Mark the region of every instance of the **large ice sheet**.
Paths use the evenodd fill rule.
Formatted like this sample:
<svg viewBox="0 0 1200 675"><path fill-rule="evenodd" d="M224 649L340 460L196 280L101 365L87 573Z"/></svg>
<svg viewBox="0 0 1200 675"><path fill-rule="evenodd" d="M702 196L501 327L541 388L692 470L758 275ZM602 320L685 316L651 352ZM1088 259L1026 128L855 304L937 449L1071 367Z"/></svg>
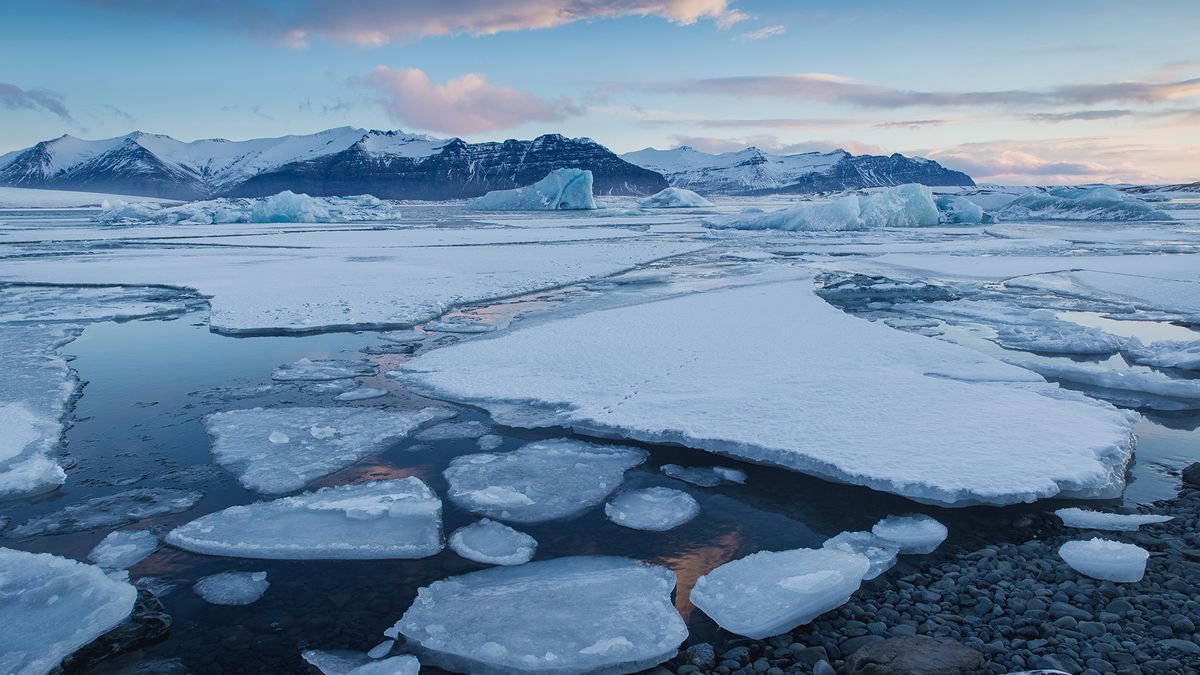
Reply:
<svg viewBox="0 0 1200 675"><path fill-rule="evenodd" d="M429 407L417 410L379 410L361 407L295 407L291 408L257 408L214 413L205 418L206 426L213 439L212 452L217 462L236 475L243 486L265 494L278 494L300 489L313 480L329 474L385 449L387 445L403 439L424 424L450 417L453 413L447 409Z"/></svg>
<svg viewBox="0 0 1200 675"><path fill-rule="evenodd" d="M497 519L523 523L533 523L574 517L598 504L619 487L623 480L625 471L644 462L648 454L639 449L621 446L599 445L576 440L556 439L529 443L511 452L470 454L455 458L444 472L449 485L447 496L454 503L465 509Z"/></svg>
<svg viewBox="0 0 1200 675"><path fill-rule="evenodd" d="M137 590L126 581L108 575L99 568L49 554L37 554L0 548L0 622L5 627L0 633L0 672L16 675L40 675L54 670L62 659L122 622L133 610Z"/></svg>
<svg viewBox="0 0 1200 675"><path fill-rule="evenodd" d="M797 549L779 552L763 551L723 564L697 580L690 594L692 603L726 630L751 638L760 639L784 633L844 604L858 588L871 566L866 555L834 549Z"/></svg>
<svg viewBox="0 0 1200 675"><path fill-rule="evenodd" d="M590 313L522 327L499 337L446 346L403 364L401 379L419 389L486 407L499 422L516 426L559 426L652 442L672 442L896 493L921 501L948 504L1005 504L1052 496L1115 496L1123 487L1123 470L1131 454L1133 414L1057 389L1030 372L958 346L858 319L831 307L814 294L811 278L764 274L758 283ZM754 330L730 331L729 326L754 326Z"/></svg>
<svg viewBox="0 0 1200 675"><path fill-rule="evenodd" d="M612 498L605 507L605 512L609 520L619 525L633 529L651 531L666 531L687 523L699 514L700 506L695 499L683 491L664 487L652 487L621 492Z"/></svg>
<svg viewBox="0 0 1200 675"><path fill-rule="evenodd" d="M531 185L509 190L495 190L468 202L468 208L484 210L576 210L597 208L592 192L593 176L591 171L569 168L560 168L552 171L544 178Z"/></svg>
<svg viewBox="0 0 1200 675"><path fill-rule="evenodd" d="M403 634L420 652L422 663L453 671L483 674L532 673L630 673L649 668L674 656L678 646L687 636L687 629L670 601L676 578L670 570L622 558L592 556L561 558L512 567L493 568L442 580L420 590L414 603L388 634Z"/></svg>
<svg viewBox="0 0 1200 675"><path fill-rule="evenodd" d="M783 210L757 214L742 214L705 221L708 227L759 230L770 229L794 231L829 231L908 227L931 227L939 224L939 212L928 187L916 183L874 190L864 197L851 194L828 201L803 202Z"/></svg>
<svg viewBox="0 0 1200 675"><path fill-rule="evenodd" d="M530 562L536 550L537 541L529 535L492 520L485 518L475 523L461 528L451 534L448 545L462 557L479 563L501 565L518 565Z"/></svg>
<svg viewBox="0 0 1200 675"><path fill-rule="evenodd" d="M171 545L204 554L267 559L410 559L434 555L442 550L441 501L419 478L411 477L326 488L290 497L229 508L200 518L172 530L165 540Z"/></svg>

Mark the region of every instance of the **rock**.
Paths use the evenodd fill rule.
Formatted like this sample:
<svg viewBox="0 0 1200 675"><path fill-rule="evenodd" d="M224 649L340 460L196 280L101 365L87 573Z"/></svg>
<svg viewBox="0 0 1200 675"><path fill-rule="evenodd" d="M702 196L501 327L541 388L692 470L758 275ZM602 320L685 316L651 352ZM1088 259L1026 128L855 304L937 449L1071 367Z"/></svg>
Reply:
<svg viewBox="0 0 1200 675"><path fill-rule="evenodd" d="M842 642L840 648L843 655L850 655L867 646L883 641L883 637L876 635L862 635L864 636L853 637Z"/></svg>
<svg viewBox="0 0 1200 675"><path fill-rule="evenodd" d="M1200 645L1189 640L1177 639L1173 638L1160 640L1158 643L1160 647L1165 650L1175 650L1182 653L1192 655L1200 654Z"/></svg>
<svg viewBox="0 0 1200 675"><path fill-rule="evenodd" d="M1200 487L1200 462L1196 462L1183 469L1182 474L1183 481L1188 484L1195 486Z"/></svg>
<svg viewBox="0 0 1200 675"><path fill-rule="evenodd" d="M983 660L983 654L947 638L935 638L924 636L899 636L876 642L861 648L847 658L844 672L850 675L893 675L908 674L933 675L955 675L978 667Z"/></svg>
<svg viewBox="0 0 1200 675"><path fill-rule="evenodd" d="M1091 613L1083 609L1076 607L1065 602L1055 602L1050 605L1049 610L1051 616L1055 618L1070 617L1079 620L1090 620L1094 618Z"/></svg>
<svg viewBox="0 0 1200 675"><path fill-rule="evenodd" d="M152 593L144 589L139 589L132 613L126 620L84 647L62 660L61 669L66 672L77 672L85 670L106 659L165 640L170 632L172 621L170 615L166 613L162 604Z"/></svg>
<svg viewBox="0 0 1200 675"><path fill-rule="evenodd" d="M710 669L716 666L716 659L715 652L711 644L705 643L699 643L688 647L685 651L685 658L687 662L701 669Z"/></svg>
<svg viewBox="0 0 1200 675"><path fill-rule="evenodd" d="M805 665L814 666L820 662L827 661L829 657L825 649L819 646L813 647L806 647L798 643L791 646L794 657L797 662Z"/></svg>
<svg viewBox="0 0 1200 675"><path fill-rule="evenodd" d="M813 675L837 675L837 674L833 667L826 661L819 661L814 666L813 671Z"/></svg>

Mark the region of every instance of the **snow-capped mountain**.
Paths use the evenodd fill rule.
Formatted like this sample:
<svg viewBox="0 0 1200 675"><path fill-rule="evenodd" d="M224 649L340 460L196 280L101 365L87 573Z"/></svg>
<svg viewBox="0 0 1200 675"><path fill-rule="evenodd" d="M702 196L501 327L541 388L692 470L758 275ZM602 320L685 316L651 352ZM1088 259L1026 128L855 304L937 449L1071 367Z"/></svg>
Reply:
<svg viewBox="0 0 1200 675"><path fill-rule="evenodd" d="M629 164L590 139L548 135L529 141L469 144L459 139L439 139L421 135L343 127L306 135L236 141L213 139L184 142L166 136L136 132L116 138L88 141L67 135L0 157L0 185L119 193L186 199L220 196L261 196L286 189L324 197L369 193L382 198L440 199L478 196L488 191L533 183L555 168L584 168L594 171L596 191L605 194L649 194L667 186L661 174Z"/></svg>
<svg viewBox="0 0 1200 675"><path fill-rule="evenodd" d="M649 148L624 154L622 158L636 165L662 173L671 185L709 194L748 194L821 192L912 183L931 185L975 185L965 173L946 169L934 161L895 154L889 156L853 155L841 149L826 153L815 152L787 155L772 155L752 146L740 151L715 154L707 153L686 146L668 150Z"/></svg>

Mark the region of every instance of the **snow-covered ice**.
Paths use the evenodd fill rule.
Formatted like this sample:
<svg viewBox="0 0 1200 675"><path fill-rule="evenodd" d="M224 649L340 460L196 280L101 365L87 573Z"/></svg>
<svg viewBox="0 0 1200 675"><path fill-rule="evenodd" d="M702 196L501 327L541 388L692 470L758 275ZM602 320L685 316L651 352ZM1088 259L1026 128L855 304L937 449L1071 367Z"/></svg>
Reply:
<svg viewBox="0 0 1200 675"><path fill-rule="evenodd" d="M285 191L263 198L225 198L188 202L183 204L165 206L144 200L130 202L123 199L103 200L101 212L92 218L95 222L110 224L147 223L167 224L290 223L338 223L372 221L392 221L400 219L400 211L394 204L368 195L345 197L316 197Z"/></svg>
<svg viewBox="0 0 1200 675"><path fill-rule="evenodd" d="M338 486L269 501L231 507L202 517L172 530L165 540L171 545L204 554L267 559L405 559L431 556L442 550L441 501L419 478L403 478Z"/></svg>
<svg viewBox="0 0 1200 675"><path fill-rule="evenodd" d="M34 517L9 532L10 537L19 538L50 534L62 534L106 527L110 528L119 527L145 518L183 512L192 508L204 495L199 491L170 488L137 488L94 498L49 513Z"/></svg>
<svg viewBox="0 0 1200 675"><path fill-rule="evenodd" d="M932 517L922 514L911 514L901 516L890 516L879 521L872 528L871 532L879 538L896 544L901 554L930 554L948 537L948 528Z"/></svg>
<svg viewBox="0 0 1200 675"><path fill-rule="evenodd" d="M468 202L468 208L484 210L566 210L597 209L592 192L593 176L591 171L569 168L560 168L552 171L544 178L531 185L509 190L495 190Z"/></svg>
<svg viewBox="0 0 1200 675"><path fill-rule="evenodd" d="M1054 513L1063 521L1064 525L1074 528L1113 531L1136 531L1142 525L1166 522L1172 520L1173 516L1168 516L1148 514L1123 514L1099 512L1076 507L1057 509Z"/></svg>
<svg viewBox="0 0 1200 675"><path fill-rule="evenodd" d="M762 551L721 565L698 579L690 594L692 603L726 630L749 638L760 639L784 633L844 604L860 586L871 565L867 557L861 554L832 549L797 549L779 552Z"/></svg>
<svg viewBox="0 0 1200 675"><path fill-rule="evenodd" d="M668 187L661 191L637 201L638 205L644 208L682 208L709 207L714 206L711 202L695 192L686 188Z"/></svg>
<svg viewBox="0 0 1200 675"><path fill-rule="evenodd" d="M994 342L1010 349L1053 354L1105 355L1116 353L1122 349L1125 340L1094 327L1080 327L1070 323L1058 321L1033 325L1022 325L1001 327L997 332Z"/></svg>
<svg viewBox="0 0 1200 675"><path fill-rule="evenodd" d="M272 374L272 380L289 382L294 381L308 382L336 380L373 375L378 371L375 365L365 361L334 359L315 360L303 358L297 361L277 367Z"/></svg>
<svg viewBox="0 0 1200 675"><path fill-rule="evenodd" d="M383 389L368 387L358 387L358 388L337 394L333 399L341 402L348 402L373 399L387 396L389 392Z"/></svg>
<svg viewBox="0 0 1200 675"><path fill-rule="evenodd" d="M614 496L605 506L605 512L609 520L619 525L633 529L651 531L666 531L687 523L700 513L699 503L684 491L662 487L652 487L637 490L623 491Z"/></svg>
<svg viewBox="0 0 1200 675"><path fill-rule="evenodd" d="M529 562L536 551L537 541L531 536L495 521L485 518L475 523L460 528L451 534L449 541L450 548L464 558L484 564L503 565L519 565Z"/></svg>
<svg viewBox="0 0 1200 675"><path fill-rule="evenodd" d="M1192 341L1156 341L1149 344L1144 344L1136 338L1130 338L1125 344L1122 351L1132 361L1139 364L1160 368L1173 368L1183 370L1200 370L1200 339Z"/></svg>
<svg viewBox="0 0 1200 675"><path fill-rule="evenodd" d="M758 214L743 214L712 219L705 222L709 227L760 230L769 229L795 231L820 231L861 230L881 228L930 227L939 225L940 215L929 187L917 184L907 184L871 191L866 197L850 194L827 201L803 202L782 210Z"/></svg>
<svg viewBox="0 0 1200 675"><path fill-rule="evenodd" d="M137 593L134 587L118 575L110 576L97 567L49 554L38 554L0 548L0 622L5 627L0 633L0 672L16 675L40 675L55 670L62 659L124 621L133 609Z"/></svg>
<svg viewBox="0 0 1200 675"><path fill-rule="evenodd" d="M420 589L413 604L387 634L404 635L420 654L422 663L453 671L487 674L520 673L631 673L646 669L673 657L688 633L670 598L676 578L670 570L623 558L588 556L552 559L513 567L492 568L442 580Z"/></svg>
<svg viewBox="0 0 1200 675"><path fill-rule="evenodd" d="M900 552L900 544L883 538L871 532L861 531L845 531L825 541L822 548L839 550L863 555L870 561L870 567L864 576L864 580L874 579L895 565L897 557Z"/></svg>
<svg viewBox="0 0 1200 675"><path fill-rule="evenodd" d="M1172 220L1170 215L1149 205L1145 201L1110 187L1080 188L1058 187L1044 192L1036 191L1021 195L996 212L995 219L1007 221L1053 220L1140 221L1159 221Z"/></svg>
<svg viewBox="0 0 1200 675"><path fill-rule="evenodd" d="M1059 554L1065 562L1079 573L1097 579L1124 583L1140 581L1144 575L1146 563L1150 554L1140 546L1099 538L1084 541L1080 540L1067 542L1060 547Z"/></svg>
<svg viewBox="0 0 1200 675"><path fill-rule="evenodd" d="M497 454L483 453L460 456L451 461L444 474L449 485L447 497L462 508L497 519L521 523L533 523L573 517L600 503L622 484L625 471L644 462L648 453L639 449L621 446L599 445L576 440L555 439L529 443L516 450Z"/></svg>
<svg viewBox="0 0 1200 675"><path fill-rule="evenodd" d="M99 542L88 555L88 559L100 567L107 569L126 569L136 564L157 550L159 546L159 539L155 534L147 530L126 530L112 532Z"/></svg>
<svg viewBox="0 0 1200 675"><path fill-rule="evenodd" d="M239 606L251 604L260 599L270 585L266 572L225 572L203 577L193 587L194 592L207 602L219 605Z"/></svg>
<svg viewBox="0 0 1200 675"><path fill-rule="evenodd" d="M51 209L89 207L100 207L104 201L122 200L128 202L142 201L147 202L167 202L172 201L149 197L75 191L23 188L0 186L0 209L16 209L39 208Z"/></svg>
<svg viewBox="0 0 1200 675"><path fill-rule="evenodd" d="M212 452L217 462L235 475L243 486L265 494L277 494L300 489L316 478L325 476L386 448L389 444L402 440L424 424L450 417L453 413L443 408L429 407L417 410L380 410L362 407L294 407L290 408L255 408L214 413L205 418L206 427L213 438Z"/></svg>

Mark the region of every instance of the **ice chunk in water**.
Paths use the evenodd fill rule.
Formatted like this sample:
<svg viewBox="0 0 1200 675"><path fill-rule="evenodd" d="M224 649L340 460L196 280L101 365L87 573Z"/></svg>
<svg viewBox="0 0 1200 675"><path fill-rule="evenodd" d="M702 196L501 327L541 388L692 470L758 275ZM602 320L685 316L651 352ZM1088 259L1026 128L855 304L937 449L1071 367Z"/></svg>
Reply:
<svg viewBox="0 0 1200 675"><path fill-rule="evenodd" d="M501 436L493 434L487 434L477 438L477 444L480 450L485 452L489 452L498 448L504 443L503 439Z"/></svg>
<svg viewBox="0 0 1200 675"><path fill-rule="evenodd" d="M148 530L131 530L129 531L115 531L106 536L88 555L88 559L100 567L107 569L126 569L136 564L157 550L159 546L158 537Z"/></svg>
<svg viewBox="0 0 1200 675"><path fill-rule="evenodd" d="M1035 352L1058 354L1105 355L1116 353L1122 349L1126 340L1097 328L1086 328L1067 322L1055 321L1028 325L1004 326L998 330L994 341L1006 348Z"/></svg>
<svg viewBox="0 0 1200 675"><path fill-rule="evenodd" d="M508 190L495 190L468 202L467 208L487 210L572 210L597 208L592 192L593 176L591 171L572 168L560 168L552 171L544 178L531 185Z"/></svg>
<svg viewBox="0 0 1200 675"><path fill-rule="evenodd" d="M717 466L711 467L686 467L675 464L667 464L660 467L661 472L670 477L702 487L714 487L725 481L744 484L748 478L744 472L733 468Z"/></svg>
<svg viewBox="0 0 1200 675"><path fill-rule="evenodd" d="M1095 538L1085 541L1070 541L1060 547L1059 554L1068 565L1080 573L1093 578L1117 582L1136 582L1142 579L1149 554L1146 550L1138 546L1100 538Z"/></svg>
<svg viewBox="0 0 1200 675"><path fill-rule="evenodd" d="M870 568L864 576L864 581L874 579L895 565L901 547L898 543L884 539L870 532L860 531L847 531L839 534L825 541L822 548L839 550L863 555L870 561Z"/></svg>
<svg viewBox="0 0 1200 675"><path fill-rule="evenodd" d="M312 480L327 475L383 450L390 444L405 438L423 424L448 418L454 414L449 410L431 407L418 410L379 410L361 407L297 407L293 408L256 408L214 413L205 418L206 426L213 439L212 451L217 463L236 475L243 486L265 494L277 494L300 489Z"/></svg>
<svg viewBox="0 0 1200 675"><path fill-rule="evenodd" d="M367 387L359 387L359 388L338 394L333 399L343 402L365 400L379 398L388 395L389 391L382 389Z"/></svg>
<svg viewBox="0 0 1200 675"><path fill-rule="evenodd" d="M383 340L399 344L411 344L420 342L424 340L426 336L423 332L415 330L399 330L379 333L378 337Z"/></svg>
<svg viewBox="0 0 1200 675"><path fill-rule="evenodd" d="M683 491L662 487L651 487L638 490L624 491L613 497L605 507L605 512L609 520L619 525L633 529L651 531L666 531L682 525L691 520L700 512L700 506L695 499Z"/></svg>
<svg viewBox="0 0 1200 675"><path fill-rule="evenodd" d="M0 623L4 628L0 633L0 672L27 675L46 673L56 669L62 659L122 622L133 609L137 592L133 586L116 575L110 576L99 568L49 554L35 554L0 547Z"/></svg>
<svg viewBox="0 0 1200 675"><path fill-rule="evenodd" d="M795 231L831 231L902 227L926 227L938 225L940 216L929 187L916 184L906 184L877 190L862 198L855 195L848 195L829 201L802 202L786 209L754 215L739 215L705 222L707 227L763 230L772 229Z"/></svg>
<svg viewBox="0 0 1200 675"><path fill-rule="evenodd" d="M669 187L661 191L638 201L638 205L644 208L673 208L708 207L714 205L710 201L693 191L683 188Z"/></svg>
<svg viewBox="0 0 1200 675"><path fill-rule="evenodd" d="M412 655L399 655L386 659L369 662L347 672L346 675L418 675L420 668L420 661Z"/></svg>
<svg viewBox="0 0 1200 675"><path fill-rule="evenodd" d="M473 420L464 422L447 422L435 425L422 430L415 435L416 440L427 441L460 440L481 438L491 430L490 426L478 421Z"/></svg>
<svg viewBox="0 0 1200 675"><path fill-rule="evenodd" d="M416 657L409 655L401 655L374 662L369 656L359 652L343 651L328 651L306 650L301 655L304 660L325 675L419 675L420 664Z"/></svg>
<svg viewBox="0 0 1200 675"><path fill-rule="evenodd" d="M1135 363L1160 368L1174 368L1184 370L1200 370L1200 340L1188 341L1158 341L1146 345L1136 338L1132 338L1124 345L1124 354Z"/></svg>
<svg viewBox="0 0 1200 675"><path fill-rule="evenodd" d="M797 549L780 552L760 552L724 564L698 579L690 595L691 602L723 628L743 636L760 639L784 633L844 604L859 587L872 565L865 555L832 549Z"/></svg>
<svg viewBox="0 0 1200 675"><path fill-rule="evenodd" d="M261 598L270 585L265 571L258 572L226 572L204 577L192 587L196 594L211 604L238 606L251 604Z"/></svg>
<svg viewBox="0 0 1200 675"><path fill-rule="evenodd" d="M501 565L521 565L531 560L536 550L537 542L533 537L492 520L485 518L478 522L461 528L452 533L449 539L449 546L462 557L479 563Z"/></svg>
<svg viewBox="0 0 1200 675"><path fill-rule="evenodd" d="M899 546L899 552L903 554L930 554L947 538L948 530L944 525L932 517L921 514L910 514L902 516L890 516L881 520L872 527L872 533L887 541L893 542Z"/></svg>
<svg viewBox="0 0 1200 675"><path fill-rule="evenodd" d="M1109 187L1101 187L1084 189L1060 187L1043 192L1030 192L1020 196L995 212L995 219L1005 221L1056 220L1140 221L1173 220L1165 211L1158 210L1137 198Z"/></svg>
<svg viewBox="0 0 1200 675"><path fill-rule="evenodd" d="M311 382L335 380L374 375L377 371L376 365L363 361L334 359L318 360L303 358L297 361L277 367L272 374L272 379L278 381L294 381Z"/></svg>
<svg viewBox="0 0 1200 675"><path fill-rule="evenodd" d="M62 534L104 527L117 527L150 517L182 512L191 508L203 497L202 492L169 488L138 488L92 499L46 514L32 518L10 532L11 537L18 538L47 534Z"/></svg>
<svg viewBox="0 0 1200 675"><path fill-rule="evenodd" d="M255 504L234 506L205 516L172 530L165 540L171 545L204 554L267 559L391 559L421 558L437 554L442 548L441 501L419 478L403 478L323 488L317 491Z"/></svg>
<svg viewBox="0 0 1200 675"><path fill-rule="evenodd" d="M1142 525L1166 522L1172 520L1172 516L1145 514L1124 514L1106 513L1073 507L1059 509L1054 512L1063 522L1066 526L1075 528L1114 531L1136 531Z"/></svg>
<svg viewBox="0 0 1200 675"><path fill-rule="evenodd" d="M739 484L745 484L748 479L747 474L741 470L728 467L715 466L711 469L727 481Z"/></svg>
<svg viewBox="0 0 1200 675"><path fill-rule="evenodd" d="M687 629L670 600L676 577L670 570L623 558L590 556L541 561L513 567L492 568L442 580L420 590L412 606L390 631L390 635L402 634L420 651L422 663L454 671L489 674L515 673L630 673L649 668L674 656L678 646L687 636Z"/></svg>
<svg viewBox="0 0 1200 675"><path fill-rule="evenodd" d="M514 451L498 454L486 453L461 456L454 459L444 473L449 484L448 497L462 508L498 519L524 523L540 522L573 517L600 503L622 483L625 471L644 462L647 456L643 450L628 447L600 445L570 439L555 439L530 443Z"/></svg>

